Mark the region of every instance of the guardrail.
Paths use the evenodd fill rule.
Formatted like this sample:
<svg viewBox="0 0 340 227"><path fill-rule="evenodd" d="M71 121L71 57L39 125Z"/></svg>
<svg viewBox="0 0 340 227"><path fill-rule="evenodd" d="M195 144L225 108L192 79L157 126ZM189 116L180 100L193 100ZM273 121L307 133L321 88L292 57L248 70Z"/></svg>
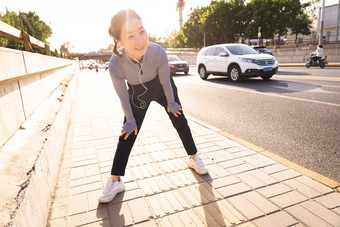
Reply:
<svg viewBox="0 0 340 227"><path fill-rule="evenodd" d="M58 50L50 47L49 44L43 42L29 35L24 31L19 30L1 21L0 22L0 37L8 39L19 43L24 44L24 50L30 52L36 52L35 49L37 49L44 50L48 56L52 56L53 55L57 57L65 58L70 59L74 59L61 52L58 52Z"/></svg>

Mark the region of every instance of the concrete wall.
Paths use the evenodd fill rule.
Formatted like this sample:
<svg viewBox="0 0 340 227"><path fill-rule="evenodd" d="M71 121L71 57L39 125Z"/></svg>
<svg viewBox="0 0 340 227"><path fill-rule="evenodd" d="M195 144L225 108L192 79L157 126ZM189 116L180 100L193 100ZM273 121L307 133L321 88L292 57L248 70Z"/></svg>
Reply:
<svg viewBox="0 0 340 227"><path fill-rule="evenodd" d="M271 49L279 63L304 63L307 55L308 57L310 53L310 52L314 52L316 50L316 46L302 46L296 47L291 47L277 48ZM340 62L340 44L326 44L328 45L324 45L324 56L327 56L327 61L330 62Z"/></svg>
<svg viewBox="0 0 340 227"><path fill-rule="evenodd" d="M65 73L70 70L70 65L74 64L73 60L64 59L48 56L16 50L9 49L0 47L0 148L20 127L20 126L32 113L51 93L59 84L65 76Z"/></svg>
<svg viewBox="0 0 340 227"><path fill-rule="evenodd" d="M72 99L72 92L74 92L76 83L73 77L79 68L78 61L63 59L15 50L0 48L0 159L0 226L45 226L58 171L61 156L63 151L64 141L69 121Z"/></svg>

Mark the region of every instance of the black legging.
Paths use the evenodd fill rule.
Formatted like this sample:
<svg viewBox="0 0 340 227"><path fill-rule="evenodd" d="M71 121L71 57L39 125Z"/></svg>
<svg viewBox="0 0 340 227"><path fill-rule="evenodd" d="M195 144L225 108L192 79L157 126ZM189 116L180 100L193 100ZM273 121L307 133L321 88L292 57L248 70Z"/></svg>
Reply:
<svg viewBox="0 0 340 227"><path fill-rule="evenodd" d="M140 106L140 102L137 98L138 94L141 94L145 92L145 88L141 85L132 85L128 84L129 89L130 103L134 117L136 121L138 132L139 133L140 129L146 113L151 101L155 101L164 107L169 116L171 121L173 125L176 129L182 142L185 149L188 155L193 155L197 153L197 150L189 127L186 119L183 113L176 118L172 112L168 113L167 108L167 101L161 84L158 76L152 80L143 84L148 88L146 93L139 98L147 103L144 109L135 107ZM111 171L111 175L124 176L126 167L130 153L137 136L132 132L125 141L124 139L125 135L119 137L119 143L118 143ZM174 82L171 76L171 83L173 90L175 100L179 105L180 103L177 92L177 88L174 83ZM126 118L124 118L124 123L126 122Z"/></svg>

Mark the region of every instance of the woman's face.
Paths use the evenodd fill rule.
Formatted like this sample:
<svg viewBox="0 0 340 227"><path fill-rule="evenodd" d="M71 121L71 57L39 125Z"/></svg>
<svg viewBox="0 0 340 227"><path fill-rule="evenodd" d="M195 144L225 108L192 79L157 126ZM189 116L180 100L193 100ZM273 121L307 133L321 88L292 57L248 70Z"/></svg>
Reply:
<svg viewBox="0 0 340 227"><path fill-rule="evenodd" d="M124 47L127 52L127 53L130 58L134 58L140 61L146 52L148 45L148 36L146 31L141 20L137 19L133 19L128 21L123 25L121 32L120 39L119 41L118 39L119 44Z"/></svg>

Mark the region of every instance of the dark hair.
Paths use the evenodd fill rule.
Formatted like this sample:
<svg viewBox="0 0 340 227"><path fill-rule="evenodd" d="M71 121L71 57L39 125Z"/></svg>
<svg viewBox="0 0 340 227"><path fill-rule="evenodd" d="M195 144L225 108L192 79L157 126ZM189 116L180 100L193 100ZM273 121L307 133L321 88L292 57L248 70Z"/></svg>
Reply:
<svg viewBox="0 0 340 227"><path fill-rule="evenodd" d="M117 56L121 56L123 54L118 51L117 46L118 46L116 40L118 40L122 37L120 37L122 27L125 23L126 21L134 19L138 19L141 20L141 18L134 10L130 9L124 9L126 10L122 10L115 14L111 19L111 24L109 28L109 32L110 36L114 38L115 45L113 49L113 53Z"/></svg>
<svg viewBox="0 0 340 227"><path fill-rule="evenodd" d="M323 45L320 44L319 47L322 48L323 48Z"/></svg>

